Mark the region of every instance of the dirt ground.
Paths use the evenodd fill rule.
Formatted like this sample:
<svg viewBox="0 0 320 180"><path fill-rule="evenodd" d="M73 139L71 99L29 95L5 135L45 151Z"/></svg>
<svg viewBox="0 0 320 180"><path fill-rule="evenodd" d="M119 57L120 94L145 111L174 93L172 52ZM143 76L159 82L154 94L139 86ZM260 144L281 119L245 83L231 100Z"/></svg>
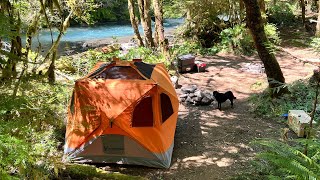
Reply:
<svg viewBox="0 0 320 180"><path fill-rule="evenodd" d="M280 129L287 125L275 120L258 117L251 113L248 98L252 94L261 92L267 85L265 74L256 74L241 69L245 63L261 63L260 59L256 56L251 57L241 56L236 56L229 54L218 54L218 55L206 57L197 57L197 59L208 64L207 72L183 74L179 80L179 85L196 84L201 90L233 91L236 97L234 108L230 108L230 102L222 103L222 111L218 110L216 102L209 106L195 106L180 104L178 124L176 129L174 150L170 169L158 169L136 166L128 166L112 165L102 168L112 172L120 172L125 174L142 176L151 179L186 179L190 180L197 179L227 179L244 171L249 168L249 160L253 158L256 152L250 145L251 141L256 138L280 138ZM276 53L277 58L287 82L292 82L296 80L305 78L311 75L315 66L304 62L310 59L320 59L309 48L292 46L293 41L289 39L283 41L281 50Z"/></svg>

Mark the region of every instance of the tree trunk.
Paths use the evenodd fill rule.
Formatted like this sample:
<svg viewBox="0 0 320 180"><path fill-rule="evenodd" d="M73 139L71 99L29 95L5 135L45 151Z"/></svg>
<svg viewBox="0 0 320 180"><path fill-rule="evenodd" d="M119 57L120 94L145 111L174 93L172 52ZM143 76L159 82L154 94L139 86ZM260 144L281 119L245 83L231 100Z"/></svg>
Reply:
<svg viewBox="0 0 320 180"><path fill-rule="evenodd" d="M269 88L273 89L279 88L278 91L272 91L272 97L276 97L280 96L284 93L288 92L287 88L281 87L282 84L286 82L280 67L274 55L268 49L268 44L269 42L265 33L264 29L264 25L262 19L260 9L257 0L244 0L245 5L246 9L247 20L247 24L251 32L258 54L264 65L266 72L269 84Z"/></svg>
<svg viewBox="0 0 320 180"><path fill-rule="evenodd" d="M305 4L305 0L300 0L301 13L302 19L303 24L305 25L305 15L306 9Z"/></svg>
<svg viewBox="0 0 320 180"><path fill-rule="evenodd" d="M136 16L135 17L134 6L134 0L128 0L128 7L130 18L131 23L134 31L135 36L138 41L138 45L140 46L144 46L144 45L143 41L139 32L138 26L138 22Z"/></svg>
<svg viewBox="0 0 320 180"><path fill-rule="evenodd" d="M267 22L266 9L265 5L265 1L263 0L258 0L259 7L262 15L262 19L264 24L268 23Z"/></svg>
<svg viewBox="0 0 320 180"><path fill-rule="evenodd" d="M48 80L50 84L54 84L55 80L55 62L57 51L57 49L63 34L64 34L69 25L69 22L71 17L73 13L73 11L72 10L69 14L62 22L59 29L59 34L57 38L51 47L46 56L45 59L49 59L47 58L51 57L51 62L47 73L48 75Z"/></svg>
<svg viewBox="0 0 320 180"><path fill-rule="evenodd" d="M156 29L155 31L158 44L163 52L166 53L166 48L164 32L163 19L163 0L153 0L154 9L155 19L155 25Z"/></svg>
<svg viewBox="0 0 320 180"><path fill-rule="evenodd" d="M152 36L151 20L150 11L150 0L138 0L138 3L140 15L142 27L143 27L146 45L148 47L154 47L154 44Z"/></svg>
<svg viewBox="0 0 320 180"><path fill-rule="evenodd" d="M258 0L259 7L261 12L264 14L266 14L266 8L264 0Z"/></svg>
<svg viewBox="0 0 320 180"><path fill-rule="evenodd" d="M316 29L316 36L320 38L320 0L318 2L318 15Z"/></svg>
<svg viewBox="0 0 320 180"><path fill-rule="evenodd" d="M12 57L9 58L3 70L2 79L8 79L6 80L12 79L16 79L17 77L17 72L16 67L18 62L22 57L22 43L20 35L21 26L21 22L20 13L17 14L17 18L16 20L14 16L15 12L14 6L11 5L8 0L8 7L10 7L11 8L7 10L8 12L9 20L10 24L16 29L14 29L16 36L11 39L11 46L10 53Z"/></svg>
<svg viewBox="0 0 320 180"><path fill-rule="evenodd" d="M239 0L239 4L240 12L239 11L240 17L240 21L241 23L244 18L244 13L243 15L244 11L244 5L243 0Z"/></svg>
<svg viewBox="0 0 320 180"><path fill-rule="evenodd" d="M55 69L55 64L56 54L56 50L54 50L54 53L53 51L51 61L48 71L48 81L50 84L54 84L55 82L55 71L54 73Z"/></svg>

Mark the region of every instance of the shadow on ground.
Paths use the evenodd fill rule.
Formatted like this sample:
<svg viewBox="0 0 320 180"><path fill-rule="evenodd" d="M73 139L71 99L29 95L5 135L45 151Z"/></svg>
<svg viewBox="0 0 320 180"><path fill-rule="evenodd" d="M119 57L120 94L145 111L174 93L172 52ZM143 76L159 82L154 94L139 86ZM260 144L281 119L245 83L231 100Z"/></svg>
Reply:
<svg viewBox="0 0 320 180"><path fill-rule="evenodd" d="M266 74L256 74L245 71L242 68L245 63L261 63L257 56L248 57L244 56L236 56L228 54L221 54L216 56L202 57L196 59L207 63L207 72L183 74L178 81L181 86L195 84L200 90L206 90L224 92L230 90L234 93L237 98L235 102L234 108L230 108L230 103L226 102L222 104L222 111L216 109L218 103L215 102L209 106L196 106L180 104L178 120L175 137L175 144L170 169L157 169L140 166L120 165L112 165L103 167L103 169L113 172L120 172L126 174L142 176L152 180L163 179L227 179L248 169L250 159L252 159L257 151L250 146L250 142L256 138L280 138L280 129L287 126L280 122L281 118L277 119L267 119L254 115L251 111L251 106L248 100L249 96L255 93L259 93L267 87ZM277 59L281 67L287 82L291 82L305 77L312 73L314 66L304 63L301 58L294 55L297 47L287 45L282 50L276 54ZM297 53L303 56L307 54L313 55L310 51L302 49Z"/></svg>

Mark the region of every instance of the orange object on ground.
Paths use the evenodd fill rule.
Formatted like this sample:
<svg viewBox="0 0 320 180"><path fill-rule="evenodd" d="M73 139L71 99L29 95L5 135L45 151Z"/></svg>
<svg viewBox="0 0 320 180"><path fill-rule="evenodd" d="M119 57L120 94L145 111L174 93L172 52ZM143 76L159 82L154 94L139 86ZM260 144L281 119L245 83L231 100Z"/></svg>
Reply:
<svg viewBox="0 0 320 180"><path fill-rule="evenodd" d="M160 64L153 65L144 63L138 60L132 61L117 61L109 63L98 63L89 74L85 77L76 81L70 104L68 111L68 121L66 130L65 161L80 162L105 163L134 164L155 167L169 168L174 144L174 137L178 113L179 102L174 88L164 65Z"/></svg>

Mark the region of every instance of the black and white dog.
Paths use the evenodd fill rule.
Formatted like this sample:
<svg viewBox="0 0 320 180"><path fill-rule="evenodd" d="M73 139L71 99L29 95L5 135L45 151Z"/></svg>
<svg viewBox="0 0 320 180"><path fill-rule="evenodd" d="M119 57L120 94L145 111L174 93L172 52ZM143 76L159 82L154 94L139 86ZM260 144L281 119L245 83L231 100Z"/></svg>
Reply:
<svg viewBox="0 0 320 180"><path fill-rule="evenodd" d="M233 107L233 100L236 99L236 98L231 91L228 91L224 93L219 93L218 91L214 91L213 94L213 95L217 101L218 103L218 109L221 110L221 103L222 103L229 99L231 103L231 107Z"/></svg>

